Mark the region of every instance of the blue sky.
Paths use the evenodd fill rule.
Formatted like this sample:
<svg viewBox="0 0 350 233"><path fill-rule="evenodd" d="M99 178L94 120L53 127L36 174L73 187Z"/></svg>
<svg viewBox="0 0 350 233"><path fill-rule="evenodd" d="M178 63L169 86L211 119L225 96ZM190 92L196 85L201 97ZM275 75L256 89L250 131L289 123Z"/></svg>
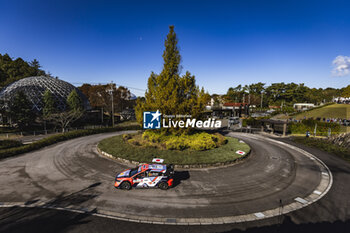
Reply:
<svg viewBox="0 0 350 233"><path fill-rule="evenodd" d="M179 41L183 70L188 70L196 76L197 83L211 93L224 94L230 86L260 82L269 84L275 82L290 82L303 83L311 87L341 87L349 85L350 39L350 3L346 1L300 1L296 0L272 1L265 0L217 1L66 1L32 1L0 0L0 54L9 53L13 58L21 57L26 60L38 59L45 70L76 85L80 83L106 83L112 80L116 83L141 89L146 89L147 80L152 70L157 73L162 69L162 54L169 25L174 25ZM143 91L130 89L137 95L143 95ZM335 64L331 63L338 57Z"/></svg>

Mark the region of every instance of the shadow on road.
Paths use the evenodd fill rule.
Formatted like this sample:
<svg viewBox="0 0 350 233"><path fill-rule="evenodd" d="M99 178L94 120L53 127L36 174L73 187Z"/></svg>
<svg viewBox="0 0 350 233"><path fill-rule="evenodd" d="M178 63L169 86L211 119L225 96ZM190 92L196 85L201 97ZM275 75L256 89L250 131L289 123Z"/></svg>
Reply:
<svg viewBox="0 0 350 233"><path fill-rule="evenodd" d="M56 198L45 204L47 205L51 205L63 207L71 205L78 205L88 201L95 198L101 194L95 190L93 189L96 187L100 185L101 185L101 181L96 183L92 184L86 188L76 192L66 195L63 193L59 194Z"/></svg>
<svg viewBox="0 0 350 233"><path fill-rule="evenodd" d="M174 177L173 188L179 185L180 183L181 185L181 181L186 180L190 178L190 175L188 171L175 171L174 174L173 179Z"/></svg>
<svg viewBox="0 0 350 233"><path fill-rule="evenodd" d="M84 221L88 214L95 213L97 209L88 210L83 208L85 206L89 206L87 202L95 198L101 194L93 188L100 186L101 182L97 182L85 188L73 193L66 195L62 193L52 200L44 204L43 207L50 208L57 206L58 207L66 207L72 205L80 206L87 214L74 213L68 214L63 211L54 211L49 209L35 208L23 208L19 207L5 208L7 209L0 208L0 232L64 232L68 228L73 226L87 223L89 221ZM35 200L28 201L24 204L29 206L41 200L36 198Z"/></svg>
<svg viewBox="0 0 350 233"><path fill-rule="evenodd" d="M350 220L344 221L326 222L295 224L289 216L285 216L282 224L250 228L246 230L237 230L227 231L224 233L239 233L243 232L248 233L301 233L309 233L313 232L322 233L328 233L333 232L342 233L346 233L350 232Z"/></svg>

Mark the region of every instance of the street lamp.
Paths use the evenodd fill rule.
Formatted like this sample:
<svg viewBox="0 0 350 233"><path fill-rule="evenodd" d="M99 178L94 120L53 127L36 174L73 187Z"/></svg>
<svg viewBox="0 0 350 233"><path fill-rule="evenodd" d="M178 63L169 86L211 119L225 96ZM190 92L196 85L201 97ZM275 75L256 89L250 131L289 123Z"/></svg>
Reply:
<svg viewBox="0 0 350 233"><path fill-rule="evenodd" d="M111 95L112 112L112 127L116 126L115 125L114 120L114 106L113 91L113 81L111 81L111 88L108 90L110 95Z"/></svg>

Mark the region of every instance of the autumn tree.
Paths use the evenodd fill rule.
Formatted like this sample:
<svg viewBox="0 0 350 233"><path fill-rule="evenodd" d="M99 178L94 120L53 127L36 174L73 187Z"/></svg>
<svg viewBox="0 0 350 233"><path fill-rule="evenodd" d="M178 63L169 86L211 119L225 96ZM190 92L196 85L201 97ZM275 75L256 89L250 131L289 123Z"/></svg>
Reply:
<svg viewBox="0 0 350 233"><path fill-rule="evenodd" d="M126 108L132 108L135 102L131 100L131 94L128 88L122 86L118 86L118 88L115 84L97 85L83 84L79 89L89 100L90 104L93 108L97 108L104 112L107 112L110 117L112 114L112 94L113 96L113 106L115 112L122 112Z"/></svg>
<svg viewBox="0 0 350 233"><path fill-rule="evenodd" d="M191 73L187 71L183 76L180 76L181 65L180 67L181 59L179 50L177 46L178 40L173 26L169 26L169 32L165 41L165 49L163 53L163 68L160 74L152 72L148 80L147 89L144 102L140 98L137 102L137 105L135 109L136 116L139 123L142 124L143 115L143 111L154 111L158 110L163 114L169 115L178 114L187 114L192 116L198 118L203 110L207 100L208 100L207 96L203 89L200 91L195 82L195 76L191 75Z"/></svg>

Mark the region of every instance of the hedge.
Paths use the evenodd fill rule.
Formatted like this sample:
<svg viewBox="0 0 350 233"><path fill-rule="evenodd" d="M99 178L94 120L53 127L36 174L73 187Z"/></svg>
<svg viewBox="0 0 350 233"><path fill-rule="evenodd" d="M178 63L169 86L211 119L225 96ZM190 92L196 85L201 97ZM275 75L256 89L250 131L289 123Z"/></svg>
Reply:
<svg viewBox="0 0 350 233"><path fill-rule="evenodd" d="M312 134L314 131L316 123L317 125L317 132L316 130L317 135L323 136L327 136L328 134L328 129L331 129L331 133L334 134L338 134L341 132L341 128L339 124L335 123L331 123L323 122L311 119L306 119L308 120L303 120L299 123L294 123L289 124L289 129L292 134L305 134L307 130L308 131Z"/></svg>
<svg viewBox="0 0 350 233"><path fill-rule="evenodd" d="M141 128L137 125L131 125L129 126L119 126L112 128L113 127L94 129L90 129L73 131L61 134L51 136L37 141L33 143L17 147L5 149L0 150L0 159L6 158L35 150L63 141L79 137L84 136L95 134L108 132L112 132L126 130L137 130Z"/></svg>
<svg viewBox="0 0 350 233"><path fill-rule="evenodd" d="M14 140L0 140L0 150L16 147L22 146L23 145L20 141Z"/></svg>

